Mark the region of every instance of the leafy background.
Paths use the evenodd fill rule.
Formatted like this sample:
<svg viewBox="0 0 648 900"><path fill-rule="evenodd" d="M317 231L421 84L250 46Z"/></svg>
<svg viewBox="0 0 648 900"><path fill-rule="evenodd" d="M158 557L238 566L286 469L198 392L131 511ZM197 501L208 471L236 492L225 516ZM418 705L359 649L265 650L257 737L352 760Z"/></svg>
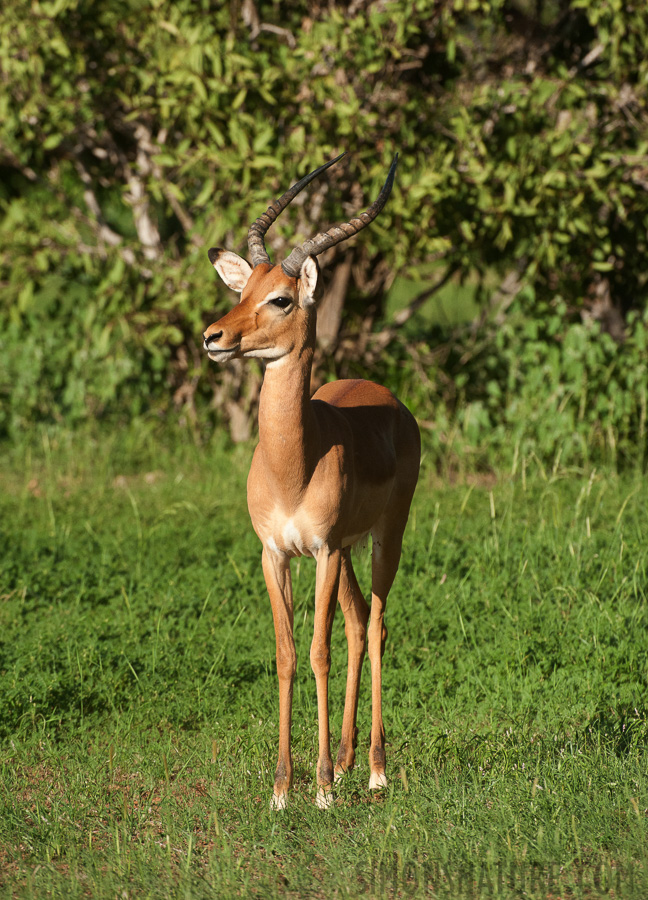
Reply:
<svg viewBox="0 0 648 900"><path fill-rule="evenodd" d="M400 390L429 431L434 450L477 468L502 453L513 462L532 452L547 465L602 459L613 464L642 463L645 453L648 188L648 117L646 113L648 21L645 3L608 0L409 0L273 3L116 0L99 6L82 0L15 1L0 12L0 435L12 437L30 425L147 419L184 423L200 436L225 419L235 439L250 435L262 370L252 367L209 368L200 349L200 332L232 301L205 260L208 246L224 246L244 253L247 226L287 184L344 149L348 158L292 205L268 236L275 260L316 230L362 209L375 197L394 152L401 156L392 200L371 229L324 257L329 282L321 317L318 378L367 374Z"/></svg>
<svg viewBox="0 0 648 900"><path fill-rule="evenodd" d="M0 7L0 733L0 897L431 896L468 896L601 896L646 897L646 685L646 438L648 155L646 107L648 14L644 3L615 0L415 0L327 2L15 0ZM244 252L248 225L287 185L344 149L349 155L294 203L268 235L274 260L321 228L363 209L376 195L395 151L401 161L391 201L371 228L326 255L316 380L359 374L387 383L413 408L424 431L425 458L399 577L390 596L384 689L389 715L389 790L372 797L366 789L366 747L327 817L313 805L316 699L307 661L312 632L314 569L296 564L295 788L285 817L271 816L268 805L276 748L276 678L272 624L243 493L252 444L230 442L252 437L262 370L255 365L208 366L199 335L232 301L205 258L210 245ZM332 729L339 730L346 649L340 620L333 638ZM359 726L368 733L369 670L365 667ZM357 574L368 585L370 559L360 556Z"/></svg>

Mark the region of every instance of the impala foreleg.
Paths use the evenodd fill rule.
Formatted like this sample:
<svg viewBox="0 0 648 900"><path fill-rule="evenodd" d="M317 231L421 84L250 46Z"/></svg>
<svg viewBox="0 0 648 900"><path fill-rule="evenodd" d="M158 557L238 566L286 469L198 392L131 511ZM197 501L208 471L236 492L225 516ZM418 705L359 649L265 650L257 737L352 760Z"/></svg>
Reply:
<svg viewBox="0 0 648 900"><path fill-rule="evenodd" d="M355 762L355 749L357 745L357 733L356 722L361 671L366 648L366 628L369 615L369 607L362 594L353 570L349 547L342 552L341 571L338 598L345 620L345 630L348 647L348 666L344 713L341 737L335 768L335 778L352 769Z"/></svg>
<svg viewBox="0 0 648 900"><path fill-rule="evenodd" d="M328 807L332 801L331 789L334 779L334 771L330 748L329 714L328 701L328 679L330 668L331 633L340 578L341 562L341 550L330 552L321 552L318 556L317 565L314 634L310 654L311 664L316 680L318 707L319 743L317 770L317 781L318 785L317 804L322 808Z"/></svg>
<svg viewBox="0 0 648 900"><path fill-rule="evenodd" d="M286 804L286 795L292 783L291 730L293 685L296 668L296 655L293 634L293 600L289 561L287 557L264 549L262 559L263 571L271 603L275 630L277 672L279 688L279 754L274 783L274 791L270 806L274 809L284 809Z"/></svg>

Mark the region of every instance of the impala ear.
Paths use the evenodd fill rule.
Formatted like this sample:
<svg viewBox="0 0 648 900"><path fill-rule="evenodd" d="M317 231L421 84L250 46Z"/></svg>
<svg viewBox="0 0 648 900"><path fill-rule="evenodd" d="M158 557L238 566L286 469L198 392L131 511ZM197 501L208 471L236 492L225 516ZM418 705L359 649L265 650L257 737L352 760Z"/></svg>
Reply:
<svg viewBox="0 0 648 900"><path fill-rule="evenodd" d="M314 304L319 298L318 284L320 271L316 258L312 256L308 256L303 262L299 278L299 299L303 306L308 306Z"/></svg>
<svg viewBox="0 0 648 900"><path fill-rule="evenodd" d="M242 292L246 285L252 272L252 268L248 262L231 251L213 248L208 251L208 258L226 285L231 289L239 293Z"/></svg>

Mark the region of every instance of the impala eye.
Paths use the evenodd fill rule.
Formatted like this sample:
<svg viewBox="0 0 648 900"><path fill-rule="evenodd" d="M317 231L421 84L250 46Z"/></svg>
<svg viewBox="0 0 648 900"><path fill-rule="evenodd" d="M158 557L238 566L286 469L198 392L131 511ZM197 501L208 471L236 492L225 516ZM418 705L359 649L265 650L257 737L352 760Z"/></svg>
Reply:
<svg viewBox="0 0 648 900"><path fill-rule="evenodd" d="M272 304L283 310L287 309L292 303L292 299L287 297L277 297L279 298L274 298L269 302Z"/></svg>

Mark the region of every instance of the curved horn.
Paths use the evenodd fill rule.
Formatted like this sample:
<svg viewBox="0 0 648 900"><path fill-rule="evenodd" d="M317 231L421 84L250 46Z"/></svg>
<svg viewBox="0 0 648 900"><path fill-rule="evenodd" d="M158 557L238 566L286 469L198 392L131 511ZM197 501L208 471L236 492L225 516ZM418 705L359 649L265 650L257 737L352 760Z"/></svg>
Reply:
<svg viewBox="0 0 648 900"><path fill-rule="evenodd" d="M248 230L248 247L253 267L261 263L270 263L270 259L265 247L264 237L268 229L278 216L294 198L300 192L316 177L342 158L346 153L342 153L337 157L313 171L295 184L278 199L272 203L264 214L257 218Z"/></svg>
<svg viewBox="0 0 648 900"><path fill-rule="evenodd" d="M373 221L382 210L391 192L398 160L398 154L396 154L392 163L386 180L376 200L365 212L345 223L334 226L325 233L321 233L293 250L286 260L280 264L286 274L292 277L299 276L304 260L309 256L315 256L327 249L353 236Z"/></svg>

